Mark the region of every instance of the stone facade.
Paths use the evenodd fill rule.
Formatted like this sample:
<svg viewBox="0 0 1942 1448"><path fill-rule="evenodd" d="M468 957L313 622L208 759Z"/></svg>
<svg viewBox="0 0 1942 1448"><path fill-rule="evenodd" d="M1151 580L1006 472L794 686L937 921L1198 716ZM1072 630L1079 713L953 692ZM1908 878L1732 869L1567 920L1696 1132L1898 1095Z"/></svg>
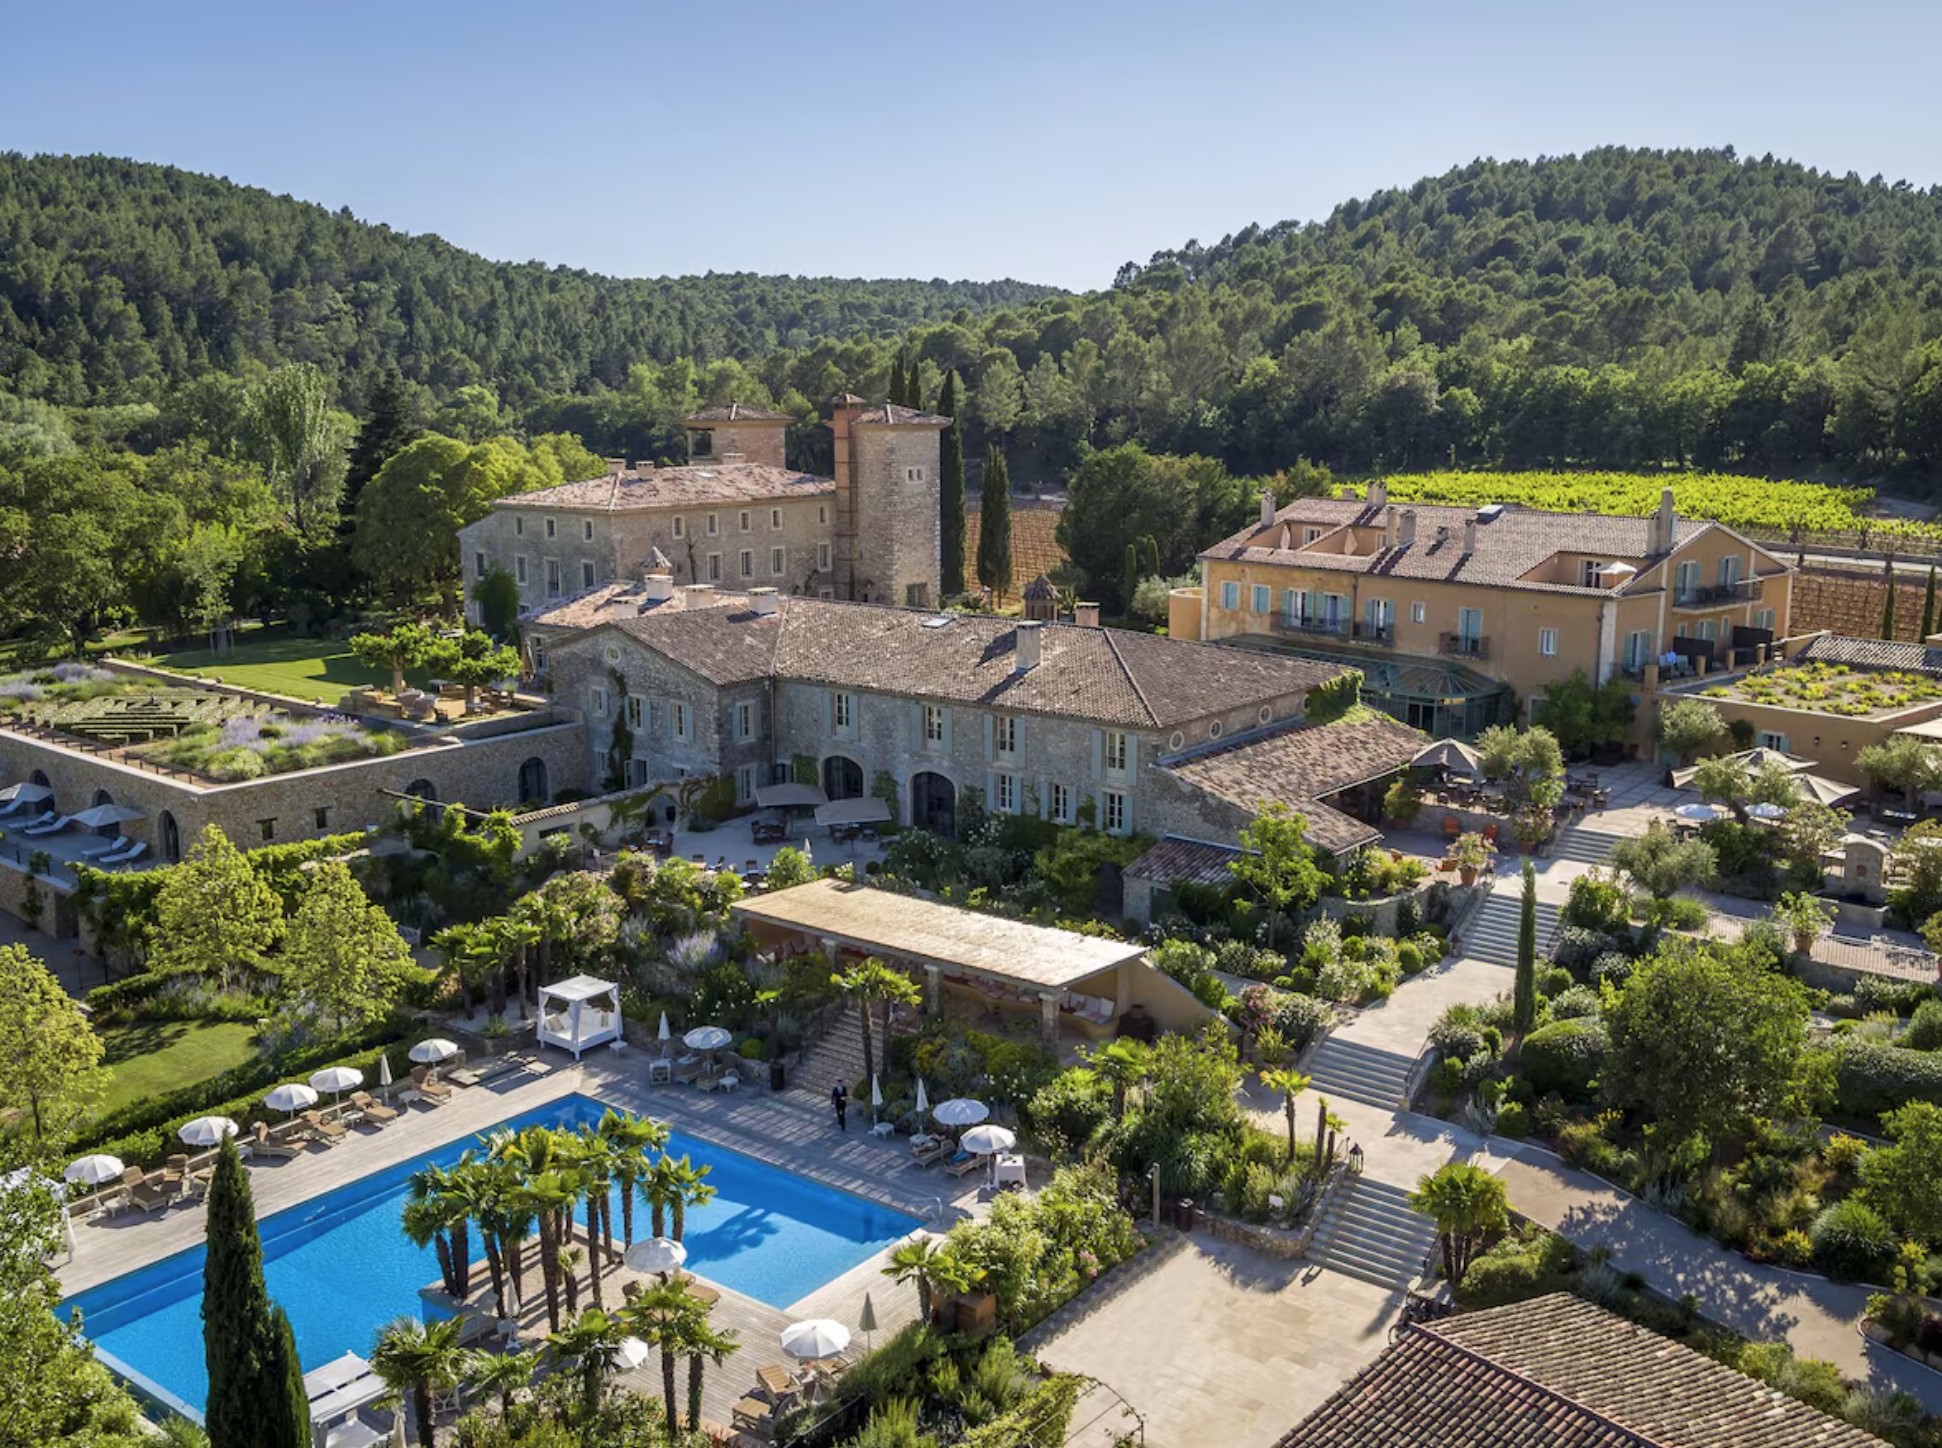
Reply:
<svg viewBox="0 0 1942 1448"><path fill-rule="evenodd" d="M858 423L853 430L852 454L855 471L856 547L855 599L911 606L930 606L936 604L942 564L938 488L940 430L931 427Z"/></svg>

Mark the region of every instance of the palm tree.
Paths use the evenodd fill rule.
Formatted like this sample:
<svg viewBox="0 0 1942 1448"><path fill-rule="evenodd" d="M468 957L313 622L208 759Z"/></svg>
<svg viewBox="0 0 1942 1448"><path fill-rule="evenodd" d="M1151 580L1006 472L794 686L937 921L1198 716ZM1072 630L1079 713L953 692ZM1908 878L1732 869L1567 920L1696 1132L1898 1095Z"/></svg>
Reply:
<svg viewBox="0 0 1942 1448"><path fill-rule="evenodd" d="M1144 1080L1149 1070L1150 1050L1145 1044L1131 1038L1119 1038L1090 1052L1085 1059L1091 1069L1112 1087L1112 1110L1115 1121L1123 1118L1128 1088Z"/></svg>
<svg viewBox="0 0 1942 1448"><path fill-rule="evenodd" d="M672 1235L676 1242L683 1240L686 1208L703 1206L717 1195L716 1189L703 1180L713 1171L710 1165L693 1166L689 1156L685 1155L673 1163L669 1171L672 1188L670 1199ZM663 1156L663 1162L670 1160Z"/></svg>
<svg viewBox="0 0 1942 1448"><path fill-rule="evenodd" d="M613 1159L613 1175L620 1186L623 1248L633 1244L635 1192L637 1185L649 1168L644 1154L650 1149L662 1149L668 1138L668 1129L662 1124L630 1112L619 1112L610 1108L603 1115L596 1128L602 1136L619 1148Z"/></svg>
<svg viewBox="0 0 1942 1448"><path fill-rule="evenodd" d="M640 1197L650 1208L651 1235L655 1238L665 1237L668 1209L675 1191L675 1173L671 1159L664 1155L657 1159L639 1180L637 1189Z"/></svg>
<svg viewBox="0 0 1942 1448"><path fill-rule="evenodd" d="M865 1075L874 1078L876 1071L871 1025L871 1003L882 1002L882 1033L887 1049L891 1006L895 1004L915 1005L922 1000L921 992L904 974L874 957L868 957L846 971L833 975L832 980L837 989L857 1003L861 1025Z"/></svg>
<svg viewBox="0 0 1942 1448"><path fill-rule="evenodd" d="M514 1350L495 1354L481 1351L473 1351L466 1357L461 1377L479 1391L498 1394L503 1415L511 1415L515 1394L521 1389L530 1386L536 1365L535 1355L531 1352Z"/></svg>
<svg viewBox="0 0 1942 1448"><path fill-rule="evenodd" d="M1315 1174L1319 1177L1323 1164L1330 1119L1327 1097L1318 1097L1318 1126L1314 1149L1313 1168Z"/></svg>
<svg viewBox="0 0 1942 1448"><path fill-rule="evenodd" d="M1284 1067L1262 1070L1259 1078L1264 1086L1282 1095L1287 1133L1287 1145L1284 1165L1293 1164L1296 1148L1295 1103L1297 1096L1311 1084L1310 1076L1291 1068Z"/></svg>
<svg viewBox="0 0 1942 1448"><path fill-rule="evenodd" d="M622 1314L640 1336L660 1349L667 1432L670 1441L680 1441L680 1423L677 1401L676 1363L680 1356L713 1351L701 1344L712 1334L705 1305L691 1294L684 1282L677 1280L658 1283L641 1294Z"/></svg>
<svg viewBox="0 0 1942 1448"><path fill-rule="evenodd" d="M935 1237L919 1237L905 1242L894 1250L882 1274L897 1282L914 1281L919 1298L921 1317L927 1321L934 1320L935 1284L941 1260L946 1257L947 1251Z"/></svg>
<svg viewBox="0 0 1942 1448"><path fill-rule="evenodd" d="M399 1317L382 1329L369 1360L374 1373L384 1381L399 1402L411 1402L420 1448L435 1448L434 1394L455 1387L467 1358L459 1343L461 1319L455 1317L428 1324L412 1317Z"/></svg>
<svg viewBox="0 0 1942 1448"><path fill-rule="evenodd" d="M562 1369L579 1373L581 1389L581 1419L583 1427L590 1425L599 1412L607 1380L614 1369L614 1352L631 1332L626 1320L591 1306L563 1327L552 1331L546 1341L548 1355L560 1363Z"/></svg>
<svg viewBox="0 0 1942 1448"><path fill-rule="evenodd" d="M549 1169L523 1180L520 1198L531 1211L536 1221L544 1292L546 1296L549 1328L557 1332L561 1319L561 1216L572 1209L577 1193L560 1171Z"/></svg>
<svg viewBox="0 0 1942 1448"><path fill-rule="evenodd" d="M690 1433L698 1431L703 1396L705 1365L709 1360L719 1367L728 1356L739 1349L739 1342L733 1331L716 1329L708 1317L709 1307L704 1303L701 1308L700 1319L688 1339L688 1380L687 1427Z"/></svg>
<svg viewBox="0 0 1942 1448"><path fill-rule="evenodd" d="M511 1316L515 1305L524 1300L523 1246L536 1227L530 1205L523 1196L523 1179L518 1163L500 1156L489 1156L479 1167L481 1182L476 1219L487 1250L489 1268L494 1272L494 1285L499 1295L503 1315Z"/></svg>
<svg viewBox="0 0 1942 1448"><path fill-rule="evenodd" d="M1461 1282L1474 1256L1490 1236L1503 1231L1508 1221L1507 1195L1502 1181L1472 1162L1452 1162L1421 1178L1409 1201L1412 1209L1435 1220L1447 1279L1454 1284Z"/></svg>

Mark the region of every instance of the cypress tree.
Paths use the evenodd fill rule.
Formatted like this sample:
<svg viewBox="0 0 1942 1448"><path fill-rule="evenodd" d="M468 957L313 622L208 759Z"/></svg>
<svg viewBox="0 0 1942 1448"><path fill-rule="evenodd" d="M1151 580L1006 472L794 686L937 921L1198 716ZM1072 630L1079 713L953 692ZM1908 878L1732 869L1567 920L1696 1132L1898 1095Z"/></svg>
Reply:
<svg viewBox="0 0 1942 1448"><path fill-rule="evenodd" d="M1140 558L1138 546L1131 541L1126 545L1122 584L1122 612L1130 612L1140 578L1139 567Z"/></svg>
<svg viewBox="0 0 1942 1448"><path fill-rule="evenodd" d="M1934 632L1937 586L1937 567L1932 563L1927 576L1921 625L1921 638L1926 639Z"/></svg>
<svg viewBox="0 0 1942 1448"><path fill-rule="evenodd" d="M1163 577L1157 540L1153 535L1147 534L1142 541L1144 553L1146 576Z"/></svg>
<svg viewBox="0 0 1942 1448"><path fill-rule="evenodd" d="M1513 1003L1513 1029L1521 1035L1530 1031L1535 1023L1537 1001L1535 979L1536 935L1536 896L1534 867L1527 859L1523 867L1523 885L1519 924Z"/></svg>
<svg viewBox="0 0 1942 1448"><path fill-rule="evenodd" d="M966 524L965 513L965 478L962 423L957 419L960 408L958 378L954 370L946 373L938 404L939 412L953 419L940 437L940 535L941 591L947 597L962 593L965 587L964 558Z"/></svg>
<svg viewBox="0 0 1942 1448"><path fill-rule="evenodd" d="M1895 609L1896 599L1896 588L1893 569L1893 563L1891 558L1885 571L1884 602L1879 636L1884 640L1894 640L1896 636Z"/></svg>
<svg viewBox="0 0 1942 1448"><path fill-rule="evenodd" d="M905 374L901 351L892 361L888 387L888 401L895 405L905 405Z"/></svg>
<svg viewBox="0 0 1942 1448"><path fill-rule="evenodd" d="M978 567L978 580L1000 600L1008 593L1012 579L1011 518L1008 471L1003 451L994 443L988 450L982 492Z"/></svg>
<svg viewBox="0 0 1942 1448"><path fill-rule="evenodd" d="M286 1348L281 1335L288 1332L288 1322L269 1300L262 1273L262 1256L249 1181L233 1143L225 1141L219 1151L207 1196L203 1323L208 1389L205 1424L211 1448L302 1448L310 1439L308 1415L293 1340Z"/></svg>
<svg viewBox="0 0 1942 1448"><path fill-rule="evenodd" d="M421 431L414 422L409 397L397 366L389 365L376 375L367 394L366 411L348 456L345 484L340 511L347 520L352 517L361 490L391 457L418 438Z"/></svg>
<svg viewBox="0 0 1942 1448"><path fill-rule="evenodd" d="M905 380L906 405L917 411L925 411L924 392L920 369L920 359L913 356L907 365Z"/></svg>

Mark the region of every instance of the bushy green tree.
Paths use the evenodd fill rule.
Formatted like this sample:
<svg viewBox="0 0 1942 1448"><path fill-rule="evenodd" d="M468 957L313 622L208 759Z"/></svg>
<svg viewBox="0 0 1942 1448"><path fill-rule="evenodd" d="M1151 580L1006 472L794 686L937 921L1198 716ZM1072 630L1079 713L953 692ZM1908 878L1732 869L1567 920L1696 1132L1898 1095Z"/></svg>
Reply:
<svg viewBox="0 0 1942 1448"><path fill-rule="evenodd" d="M100 1065L104 1049L85 1014L47 967L21 944L0 945L0 1099L23 1113L35 1149L56 1149L83 1113L98 1099L107 1078Z"/></svg>
<svg viewBox="0 0 1942 1448"><path fill-rule="evenodd" d="M1282 915L1308 908L1318 897L1326 879L1306 838L1307 819L1278 803L1267 806L1239 835L1241 853L1228 864L1236 880L1255 894L1269 912L1268 945L1273 948Z"/></svg>
<svg viewBox="0 0 1942 1448"><path fill-rule="evenodd" d="M1444 1275L1452 1283L1460 1283L1477 1253L1508 1225L1508 1201L1503 1181L1473 1162L1450 1162L1421 1178L1409 1201L1413 1210L1434 1220L1442 1255Z"/></svg>
<svg viewBox="0 0 1942 1448"><path fill-rule="evenodd" d="M1679 698L1661 708L1658 721L1658 738L1684 762L1689 762L1700 754L1716 747L1725 735L1725 723L1717 707L1705 699Z"/></svg>
<svg viewBox="0 0 1942 1448"><path fill-rule="evenodd" d="M1637 711L1631 683L1620 675L1594 686L1585 670L1580 669L1546 687L1543 697L1533 702L1532 722L1552 732L1564 753L1577 758L1623 743Z"/></svg>
<svg viewBox="0 0 1942 1448"><path fill-rule="evenodd" d="M327 1036L352 1031L381 1018L388 1012L412 963L410 950L389 915L367 896L342 861L320 861L288 926L280 962L280 984L286 1011L294 1021L312 1022Z"/></svg>
<svg viewBox="0 0 1942 1448"><path fill-rule="evenodd" d="M196 975L227 988L252 975L268 972L271 955L283 936L285 924L281 901L249 860L216 825L208 825L180 863L167 872L156 898L148 945L149 969L162 974Z"/></svg>

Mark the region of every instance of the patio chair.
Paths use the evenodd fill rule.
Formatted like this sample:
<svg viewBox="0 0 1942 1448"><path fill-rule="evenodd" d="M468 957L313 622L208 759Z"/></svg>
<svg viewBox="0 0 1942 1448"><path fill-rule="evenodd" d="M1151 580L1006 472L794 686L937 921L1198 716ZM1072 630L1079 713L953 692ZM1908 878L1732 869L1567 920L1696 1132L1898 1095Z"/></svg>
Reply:
<svg viewBox="0 0 1942 1448"><path fill-rule="evenodd" d="M696 1082L706 1069L705 1064L698 1056L689 1055L678 1059L673 1064L673 1079L678 1084L690 1084Z"/></svg>
<svg viewBox="0 0 1942 1448"><path fill-rule="evenodd" d="M148 850L147 844L136 840L121 850L98 857L96 863L103 865L120 865L134 862L146 854Z"/></svg>
<svg viewBox="0 0 1942 1448"><path fill-rule="evenodd" d="M131 847L134 842L124 835L118 835L112 839L95 846L83 849L79 853L79 859L98 859L104 856L118 853Z"/></svg>
<svg viewBox="0 0 1942 1448"><path fill-rule="evenodd" d="M267 1123L259 1121L254 1126L253 1137L249 1144L252 1154L275 1159L295 1159L305 1154L303 1148L273 1133Z"/></svg>
<svg viewBox="0 0 1942 1448"><path fill-rule="evenodd" d="M189 1158L187 1153L177 1153L168 1157L161 1175L162 1185L180 1191L187 1179Z"/></svg>
<svg viewBox="0 0 1942 1448"><path fill-rule="evenodd" d="M926 1166L950 1156L953 1147L946 1137L927 1137L922 1147L915 1145L917 1138L913 1138L912 1160L916 1165Z"/></svg>
<svg viewBox="0 0 1942 1448"><path fill-rule="evenodd" d="M673 1080L673 1063L665 1057L656 1057L649 1061L649 1085L671 1084Z"/></svg>
<svg viewBox="0 0 1942 1448"><path fill-rule="evenodd" d="M23 827L20 832L24 836L40 836L56 833L64 829L71 821L71 817L66 815L54 816L50 813L37 822Z"/></svg>
<svg viewBox="0 0 1942 1448"><path fill-rule="evenodd" d="M164 1209L176 1199L177 1193L162 1186L149 1181L139 1168L131 1168L129 1172L134 1174L134 1180L127 1183L128 1200L131 1205L144 1212ZM128 1178L129 1173L124 1173L124 1181Z"/></svg>
<svg viewBox="0 0 1942 1448"><path fill-rule="evenodd" d="M347 1128L341 1123L326 1119L321 1112L313 1109L302 1113L301 1119L316 1138L333 1145L345 1138L348 1133Z"/></svg>
<svg viewBox="0 0 1942 1448"><path fill-rule="evenodd" d="M776 1422L776 1405L751 1395L743 1397L731 1408L732 1427L765 1438L772 1436Z"/></svg>
<svg viewBox="0 0 1942 1448"><path fill-rule="evenodd" d="M768 1364L757 1369L758 1390L756 1394L781 1409L799 1394L801 1387L795 1374L786 1367L778 1364Z"/></svg>
<svg viewBox="0 0 1942 1448"><path fill-rule="evenodd" d="M449 1099L452 1094L452 1087L437 1080L427 1067L421 1065L413 1068L411 1075L412 1089L421 1098L437 1104Z"/></svg>
<svg viewBox="0 0 1942 1448"><path fill-rule="evenodd" d="M946 1169L952 1177L960 1177L983 1166L983 1158L969 1152L959 1149L946 1161Z"/></svg>
<svg viewBox="0 0 1942 1448"><path fill-rule="evenodd" d="M1442 833L1446 836L1454 838L1462 834L1461 823L1455 815L1446 815L1443 820Z"/></svg>
<svg viewBox="0 0 1942 1448"><path fill-rule="evenodd" d="M352 1104L361 1114L363 1119L379 1127L398 1119L401 1113L396 1109L379 1102L366 1091L353 1092L349 1098Z"/></svg>

